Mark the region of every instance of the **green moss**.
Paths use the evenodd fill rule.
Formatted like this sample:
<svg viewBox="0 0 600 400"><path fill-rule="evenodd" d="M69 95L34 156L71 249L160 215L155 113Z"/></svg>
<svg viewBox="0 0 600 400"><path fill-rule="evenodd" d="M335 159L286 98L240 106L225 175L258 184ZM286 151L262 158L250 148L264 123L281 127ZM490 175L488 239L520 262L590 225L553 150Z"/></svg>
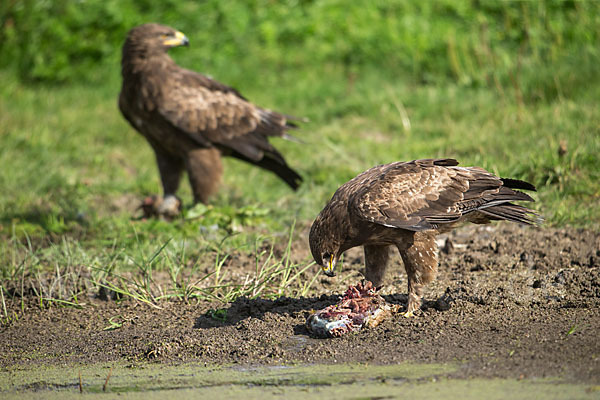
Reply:
<svg viewBox="0 0 600 400"><path fill-rule="evenodd" d="M308 396L321 396L325 398L359 398L391 397L439 399L460 397L465 399L542 398L548 399L565 398L594 398L594 386L566 383L556 379L529 380L499 379L449 379L447 375L456 370L456 366L444 364L404 364L384 366L365 364L313 365L240 368L191 365L166 366L151 364L136 367L99 365L87 366L44 367L32 369L16 369L0 372L0 394L5 398L18 397L23 399L36 398L81 398L79 391L79 373L82 379L83 397L110 397L117 393L124 399L150 399L177 396L192 397L265 399L272 398L304 399ZM110 372L110 376L104 393L103 387Z"/></svg>

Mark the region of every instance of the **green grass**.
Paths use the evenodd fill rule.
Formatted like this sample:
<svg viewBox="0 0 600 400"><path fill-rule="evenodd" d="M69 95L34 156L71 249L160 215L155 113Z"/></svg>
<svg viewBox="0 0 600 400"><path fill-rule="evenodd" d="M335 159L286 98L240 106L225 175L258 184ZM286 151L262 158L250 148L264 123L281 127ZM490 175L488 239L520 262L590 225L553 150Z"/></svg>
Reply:
<svg viewBox="0 0 600 400"><path fill-rule="evenodd" d="M479 82L461 78L466 72L457 69L456 79L415 80L413 74L356 65L351 69L339 63L306 64L284 69L259 64L245 74L238 69L206 72L237 86L240 91L258 104L311 119L295 134L303 143L272 141L306 180L295 194L272 175L234 160L228 160L221 190L209 205L192 207L190 190L185 181L180 194L185 204L185 218L171 222L132 219L136 205L144 196L160 192L159 178L150 146L124 122L115 105L119 88L118 65L111 65L109 76L101 85L30 86L20 82L11 70L0 71L0 187L0 271L3 321L10 319L7 303L21 302L21 295L33 295L41 305L80 305L103 287L118 298L131 298L157 306L166 299L231 301L239 296L269 297L317 294L310 288L317 271L305 251L293 252L290 248L307 248L306 228L338 186L374 164L420 158L455 157L464 165L479 165L501 176L524 179L538 186L535 206L545 218L548 226L569 225L600 229L600 85L595 72L597 52L583 52L576 55L561 51L552 65L533 55L523 59L522 66L497 71L469 64L469 73L479 76ZM238 254L252 259L255 265L242 277L231 276L223 264ZM466 68L467 59L449 49L447 56L462 62L456 68ZM185 66L203 70L190 55ZM558 152L566 144L566 153Z"/></svg>

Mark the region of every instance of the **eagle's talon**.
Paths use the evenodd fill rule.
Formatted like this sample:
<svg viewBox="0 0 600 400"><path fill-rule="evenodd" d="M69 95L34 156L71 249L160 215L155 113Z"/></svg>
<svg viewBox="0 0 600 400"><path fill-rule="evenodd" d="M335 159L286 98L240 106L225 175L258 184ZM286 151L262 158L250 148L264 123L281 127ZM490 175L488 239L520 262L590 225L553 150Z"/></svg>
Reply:
<svg viewBox="0 0 600 400"><path fill-rule="evenodd" d="M159 216L169 219L171 219L177 216L181 213L182 205L181 201L176 196L172 195L168 195L163 198L162 202L156 205L156 211Z"/></svg>
<svg viewBox="0 0 600 400"><path fill-rule="evenodd" d="M406 318L416 317L415 316L413 311L408 311L403 314L402 315Z"/></svg>
<svg viewBox="0 0 600 400"><path fill-rule="evenodd" d="M161 196L154 195L146 197L138 208L142 210L143 214L141 218L149 218L156 217L170 220L181 214L182 206L181 200L177 197L173 195L168 195L163 198Z"/></svg>

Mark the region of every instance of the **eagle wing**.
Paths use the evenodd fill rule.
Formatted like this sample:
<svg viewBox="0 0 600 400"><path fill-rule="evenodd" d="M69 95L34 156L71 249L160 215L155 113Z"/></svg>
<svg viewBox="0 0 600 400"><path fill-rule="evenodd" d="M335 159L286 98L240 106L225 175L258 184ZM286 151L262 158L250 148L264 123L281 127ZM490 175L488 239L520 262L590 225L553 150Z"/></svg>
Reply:
<svg viewBox="0 0 600 400"><path fill-rule="evenodd" d="M437 160L418 160L410 162L389 164L378 170L369 178L364 178L358 188L349 199L349 212L361 219L386 226L416 231L436 228L441 224L458 221L463 215L475 211L483 211L504 205L508 210L499 209L504 214L514 208L526 210L522 207L510 204L511 200L534 201L528 195L513 190L506 186L502 179L480 168L474 167L467 168L457 167L458 161L451 159L439 159ZM533 186L516 180L507 180L511 186L534 190ZM490 215L491 219L511 219L504 215L497 218Z"/></svg>
<svg viewBox="0 0 600 400"><path fill-rule="evenodd" d="M180 68L173 72L163 86L156 111L172 125L203 146L212 145L231 150L241 158L256 162L260 161L265 154L279 161L283 161L282 155L268 142L267 136L285 136L285 130L295 126L287 122L288 116L258 107L249 102L234 89L193 71Z"/></svg>

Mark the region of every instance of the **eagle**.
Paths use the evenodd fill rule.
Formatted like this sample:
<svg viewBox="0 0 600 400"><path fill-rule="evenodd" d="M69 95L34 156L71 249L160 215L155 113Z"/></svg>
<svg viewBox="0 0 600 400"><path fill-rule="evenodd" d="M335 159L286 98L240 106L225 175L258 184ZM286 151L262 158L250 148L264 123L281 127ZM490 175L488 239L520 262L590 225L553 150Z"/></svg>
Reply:
<svg viewBox="0 0 600 400"><path fill-rule="evenodd" d="M189 45L189 41L184 34L170 27L149 22L130 30L123 46L121 67L122 85L118 102L120 111L131 126L144 136L154 151L161 179L164 195L158 210L161 215L173 215L179 212L180 201L176 196L183 170L187 171L195 202L204 202L216 191L223 172L221 156L231 156L273 172L293 189L297 189L302 179L298 173L288 166L283 156L269 142L269 137L276 136L288 139L293 138L285 132L298 126L293 122L297 118L256 106L243 97L237 90L196 72L179 67L167 53L170 48Z"/></svg>
<svg viewBox="0 0 600 400"><path fill-rule="evenodd" d="M327 276L334 276L337 263L343 252L354 247L363 246L365 261L365 278L376 286L381 287L392 247L397 247L403 262L408 278L408 301L405 316L410 318L421 305L424 286L435 278L438 262L436 235L449 231L461 224L468 222L484 224L494 220L506 220L530 225L541 223L541 217L533 210L511 202L516 201L534 202L529 195L516 189L535 191L535 187L527 182L514 179L501 178L479 167L460 167L455 159L423 159L376 166L360 174L340 187L313 222L309 235L309 244L314 259Z"/></svg>

